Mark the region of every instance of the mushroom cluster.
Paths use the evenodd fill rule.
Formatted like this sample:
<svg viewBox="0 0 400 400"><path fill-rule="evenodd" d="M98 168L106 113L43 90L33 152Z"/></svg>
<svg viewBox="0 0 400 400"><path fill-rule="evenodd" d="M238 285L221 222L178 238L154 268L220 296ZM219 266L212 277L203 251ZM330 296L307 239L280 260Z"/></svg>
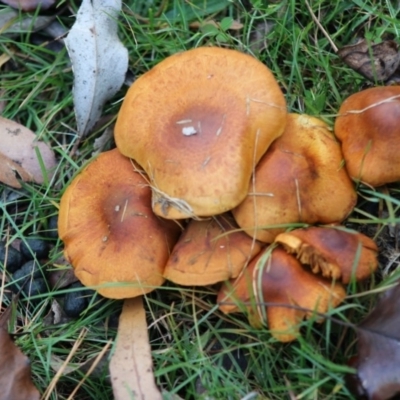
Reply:
<svg viewBox="0 0 400 400"><path fill-rule="evenodd" d="M312 316L321 321L321 315L339 304L346 297L343 284L368 277L377 268L377 247L372 240L340 225L352 211L358 198L352 178L364 180L366 143L361 144L362 163L350 169L343 168L342 147L348 151L347 161L355 151L341 134L337 134L342 146L324 122L311 116L287 113L285 99L273 75L266 66L254 58L234 50L211 47L203 47L170 56L138 79L129 89L120 110L115 128L116 149L100 155L76 176L62 197L59 218L59 234L65 245L65 254L83 284L96 288L104 297L127 298L147 293L160 285L167 279L181 285L207 285L224 282L217 297L222 312L246 311L254 327L268 324L277 340L288 341L297 337L300 320ZM339 117L335 129L342 123L348 131L350 122L341 123ZM343 120L350 113L343 110Z"/></svg>

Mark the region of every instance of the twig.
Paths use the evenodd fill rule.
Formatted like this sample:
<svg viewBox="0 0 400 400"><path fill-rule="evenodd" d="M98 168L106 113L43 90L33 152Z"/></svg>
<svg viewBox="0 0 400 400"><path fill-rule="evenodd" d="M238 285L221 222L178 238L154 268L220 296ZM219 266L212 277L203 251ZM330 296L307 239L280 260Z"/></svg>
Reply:
<svg viewBox="0 0 400 400"><path fill-rule="evenodd" d="M312 18L318 27L327 39L334 51L337 53L339 49L338 48L330 37L326 30L325 30L320 22L313 12L307 0L305 0L305 3L308 10L311 15Z"/></svg>

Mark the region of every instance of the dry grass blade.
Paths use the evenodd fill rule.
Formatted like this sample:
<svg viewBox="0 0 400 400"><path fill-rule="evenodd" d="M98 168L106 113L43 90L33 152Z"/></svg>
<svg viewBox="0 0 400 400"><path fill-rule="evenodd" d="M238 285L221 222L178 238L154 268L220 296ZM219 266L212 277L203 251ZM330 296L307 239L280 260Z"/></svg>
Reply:
<svg viewBox="0 0 400 400"><path fill-rule="evenodd" d="M105 354L108 350L111 344L111 339L104 347L100 353L98 355L94 361L85 375L78 384L75 388L70 395L67 400L73 400L75 397L76 393L93 371L104 356Z"/></svg>
<svg viewBox="0 0 400 400"><path fill-rule="evenodd" d="M53 378L43 395L41 399L42 400L47 400L50 398L51 394L55 388L58 381L59 380L68 364L80 346L84 339L87 332L87 329L82 329L76 341L64 363Z"/></svg>

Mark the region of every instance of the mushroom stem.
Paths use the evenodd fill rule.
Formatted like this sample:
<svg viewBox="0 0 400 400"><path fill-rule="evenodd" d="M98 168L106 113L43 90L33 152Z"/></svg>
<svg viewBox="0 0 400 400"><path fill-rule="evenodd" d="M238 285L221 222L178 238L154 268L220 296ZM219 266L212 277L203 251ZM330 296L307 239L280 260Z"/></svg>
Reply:
<svg viewBox="0 0 400 400"><path fill-rule="evenodd" d="M115 400L123 400L129 398L133 398L137 400L143 399L162 400L162 396L155 384L153 370L151 351L148 334L148 330L142 296L124 300L122 312L120 316L117 336L115 348L110 364L110 372Z"/></svg>

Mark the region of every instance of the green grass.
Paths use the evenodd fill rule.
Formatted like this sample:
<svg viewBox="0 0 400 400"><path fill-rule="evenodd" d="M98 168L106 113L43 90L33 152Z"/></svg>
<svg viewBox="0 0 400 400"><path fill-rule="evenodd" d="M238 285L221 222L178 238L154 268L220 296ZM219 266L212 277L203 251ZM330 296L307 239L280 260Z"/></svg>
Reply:
<svg viewBox="0 0 400 400"><path fill-rule="evenodd" d="M362 229L375 238L381 247L381 266L373 280L348 286L348 300L332 312L324 324L303 323L299 340L289 344L278 343L266 329L255 330L242 315L223 316L215 305L216 288L181 288L170 284L147 296L147 311L157 384L169 399L175 394L187 399L353 399L344 385L344 375L351 370L345 363L355 352L355 334L347 323L358 323L373 306L377 292L399 278L395 239L388 237L388 225L399 222L399 188L393 184L387 194L360 188L360 203L349 219L349 226ZM226 0L157 1L132 0L125 3L120 22L120 37L128 48L130 70L137 77L171 54L202 45L226 46L253 54L271 68L285 94L289 110L319 116L332 125L340 104L349 94L371 85L341 61L311 17L302 0L274 1L255 0L243 2ZM60 197L73 176L92 155L95 140L115 117L127 87L123 88L105 107L102 115L110 117L74 149L76 139L72 97L73 77L65 49L56 53L42 44L33 44L31 28L14 36L0 35L0 53L10 56L10 61L2 67L0 92L2 115L30 128L56 151L59 163L55 179L43 185L24 184L23 190L14 190L0 185L0 238L11 243L35 235L42 236L48 231L50 218L56 215ZM116 333L115 320L121 308L121 302L108 300L97 305L95 296L91 305L80 317L54 325L48 320L52 301L61 299L68 289L50 290L36 299L20 297L10 327L20 348L31 359L34 382L42 393L54 377L57 360L65 360L82 332L85 337L70 362L78 366L97 356ZM313 11L338 47L348 44L358 36L376 41L399 36L399 6L390 1L360 0L328 1L310 0ZM100 369L85 379L75 399L111 399L112 391L106 369ZM50 398L65 400L85 375L80 368L61 376ZM62 242L52 238L53 249L45 266L54 270L62 253ZM191 24L211 19L222 23L221 28L192 28ZM386 213L378 216L361 206L378 202ZM68 29L74 21L66 10L57 19ZM233 19L243 24L242 29L228 29ZM0 16L9 10L8 6L0 5ZM9 297L3 296L3 307L10 305ZM79 3L68 4L71 11L76 11ZM104 151L115 145L109 140Z"/></svg>

